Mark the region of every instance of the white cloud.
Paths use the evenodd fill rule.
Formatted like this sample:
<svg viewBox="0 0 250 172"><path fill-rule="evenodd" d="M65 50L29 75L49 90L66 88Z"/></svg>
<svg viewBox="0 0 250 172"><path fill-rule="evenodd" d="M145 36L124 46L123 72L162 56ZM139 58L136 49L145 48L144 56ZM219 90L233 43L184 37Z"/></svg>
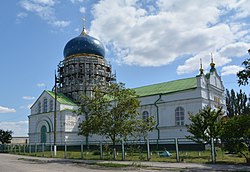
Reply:
<svg viewBox="0 0 250 172"><path fill-rule="evenodd" d="M17 14L18 19L19 18L23 18L27 17L27 13L21 12Z"/></svg>
<svg viewBox="0 0 250 172"><path fill-rule="evenodd" d="M66 26L70 25L70 21L54 21L52 22L54 26L63 27L68 27Z"/></svg>
<svg viewBox="0 0 250 172"><path fill-rule="evenodd" d="M80 13L83 13L84 14L86 10L85 7L80 7L79 9Z"/></svg>
<svg viewBox="0 0 250 172"><path fill-rule="evenodd" d="M46 86L45 83L38 83L37 86L40 87L45 87Z"/></svg>
<svg viewBox="0 0 250 172"><path fill-rule="evenodd" d="M186 56L190 56L190 59L186 60L184 64L180 65L176 71L180 74L197 70L199 69L199 57L205 58L204 54L208 55L209 60L209 53L213 52L218 55L215 60L217 66L222 66L233 60L224 53L220 54L219 50L225 49L228 45L236 43L243 34L236 35L237 31L247 32L240 24L238 29L232 30L232 23L238 24L240 17L231 21L231 20L222 18L226 14L235 15L230 12L240 10L243 5L232 1L219 1L213 0L205 2L198 0L178 0L172 1L168 0L148 1L144 1L130 0L124 1L102 0L93 6L92 12L94 19L91 23L90 34L102 40L106 45L110 46L115 53L116 60L120 63L143 66L159 66L169 64L180 57ZM193 62L197 64L194 70Z"/></svg>
<svg viewBox="0 0 250 172"><path fill-rule="evenodd" d="M11 108L0 106L0 113L14 113L17 111L13 108ZM0 124L0 126L1 126L1 125Z"/></svg>
<svg viewBox="0 0 250 172"><path fill-rule="evenodd" d="M78 3L84 2L86 0L70 0L73 4Z"/></svg>
<svg viewBox="0 0 250 172"><path fill-rule="evenodd" d="M75 28L74 31L78 33L79 33L80 29L79 28Z"/></svg>
<svg viewBox="0 0 250 172"><path fill-rule="evenodd" d="M1 129L5 130L9 130L13 131L13 136L27 136L28 134L28 121L18 121L16 122L0 122L0 125Z"/></svg>
<svg viewBox="0 0 250 172"><path fill-rule="evenodd" d="M55 11L54 6L56 2L55 0L21 0L20 3L21 7L25 9L26 11L35 13L36 14L42 19L46 21L47 21L48 24L58 27L65 27L69 25L70 23L69 21L59 20L57 18L55 14Z"/></svg>
<svg viewBox="0 0 250 172"><path fill-rule="evenodd" d="M55 4L55 0L33 0L33 2L38 3L45 5L52 6Z"/></svg>
<svg viewBox="0 0 250 172"><path fill-rule="evenodd" d="M28 14L23 12L21 12L17 14L16 22L17 24L21 23L22 19L23 19L28 16Z"/></svg>
<svg viewBox="0 0 250 172"><path fill-rule="evenodd" d="M228 75L236 75L238 71L245 69L243 67L234 65L230 65L228 66L224 66L221 71L221 75L223 76Z"/></svg>
<svg viewBox="0 0 250 172"><path fill-rule="evenodd" d="M243 56L247 54L247 50L249 49L250 45L250 43L238 42L237 43L233 43L228 45L224 47L220 50L221 55L229 57L239 57Z"/></svg>
<svg viewBox="0 0 250 172"><path fill-rule="evenodd" d="M25 100L34 100L36 98L32 96L23 96L22 98Z"/></svg>
<svg viewBox="0 0 250 172"><path fill-rule="evenodd" d="M32 104L21 106L19 107L22 109L30 109L33 104L32 102Z"/></svg>
<svg viewBox="0 0 250 172"><path fill-rule="evenodd" d="M204 70L208 70L210 67L211 59L211 54L207 54L207 52L200 52L200 53L187 59L183 65L179 65L177 68L177 74L180 74L191 73L195 71L199 72L200 64L200 58L202 61L202 65ZM217 67L222 66L232 61L230 59L226 57L221 56L217 53L216 53L212 55L213 56L213 60L215 64Z"/></svg>

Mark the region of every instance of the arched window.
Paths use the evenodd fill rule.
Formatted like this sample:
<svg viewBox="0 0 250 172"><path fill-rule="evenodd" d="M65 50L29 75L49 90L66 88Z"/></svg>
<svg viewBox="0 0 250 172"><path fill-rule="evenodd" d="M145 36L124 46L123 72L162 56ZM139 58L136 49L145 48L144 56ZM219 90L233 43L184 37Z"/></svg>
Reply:
<svg viewBox="0 0 250 172"><path fill-rule="evenodd" d="M53 101L54 100L50 99L50 104L49 109L50 107L49 111L52 112L53 110Z"/></svg>
<svg viewBox="0 0 250 172"><path fill-rule="evenodd" d="M184 125L184 119L185 113L184 108L179 106L179 108L178 106L175 110L175 124L176 126L180 126Z"/></svg>
<svg viewBox="0 0 250 172"><path fill-rule="evenodd" d="M48 112L47 99L45 97L43 104L43 111L44 113Z"/></svg>
<svg viewBox="0 0 250 172"><path fill-rule="evenodd" d="M147 111L143 111L142 116L143 120L146 121L149 117L149 112Z"/></svg>
<svg viewBox="0 0 250 172"><path fill-rule="evenodd" d="M41 102L39 100L37 107L38 105L37 109L38 107L38 113L41 113Z"/></svg>
<svg viewBox="0 0 250 172"><path fill-rule="evenodd" d="M46 126L43 125L41 128L41 143L46 143L46 136L47 130Z"/></svg>

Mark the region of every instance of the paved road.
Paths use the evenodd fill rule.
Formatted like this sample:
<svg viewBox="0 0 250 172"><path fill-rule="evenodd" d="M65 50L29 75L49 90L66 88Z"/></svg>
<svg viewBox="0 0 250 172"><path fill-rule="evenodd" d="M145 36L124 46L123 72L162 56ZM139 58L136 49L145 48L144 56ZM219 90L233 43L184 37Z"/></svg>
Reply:
<svg viewBox="0 0 250 172"><path fill-rule="evenodd" d="M41 159L43 160L35 159L29 159L29 157L20 156L16 155L4 154L0 154L0 172L47 172L45 171L54 172L98 172L119 171L123 171L123 169L100 169L100 167L81 163L81 164L68 161L64 161L58 160L60 161ZM139 170L136 169L126 169L124 170L134 172Z"/></svg>

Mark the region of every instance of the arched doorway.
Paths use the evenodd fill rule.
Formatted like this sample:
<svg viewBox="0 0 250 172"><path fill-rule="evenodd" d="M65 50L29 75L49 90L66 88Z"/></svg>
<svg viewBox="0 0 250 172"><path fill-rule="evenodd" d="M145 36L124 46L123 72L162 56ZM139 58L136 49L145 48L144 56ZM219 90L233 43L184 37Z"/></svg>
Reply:
<svg viewBox="0 0 250 172"><path fill-rule="evenodd" d="M47 130L46 126L43 125L41 128L41 143L46 143L46 136Z"/></svg>

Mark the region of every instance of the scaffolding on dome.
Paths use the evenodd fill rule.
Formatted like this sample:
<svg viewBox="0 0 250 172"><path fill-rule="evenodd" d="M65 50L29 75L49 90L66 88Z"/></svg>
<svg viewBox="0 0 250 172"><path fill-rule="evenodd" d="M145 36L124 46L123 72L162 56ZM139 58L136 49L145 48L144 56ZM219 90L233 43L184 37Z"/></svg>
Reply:
<svg viewBox="0 0 250 172"><path fill-rule="evenodd" d="M77 103L79 100L81 95L91 96L93 90L96 85L100 85L105 86L112 82L116 82L116 75L112 73L112 68L110 64L102 57L96 55L92 55L82 54L77 56L66 58L58 64L58 71L57 69L58 75L57 74L58 82L57 87L59 93L63 93Z"/></svg>

